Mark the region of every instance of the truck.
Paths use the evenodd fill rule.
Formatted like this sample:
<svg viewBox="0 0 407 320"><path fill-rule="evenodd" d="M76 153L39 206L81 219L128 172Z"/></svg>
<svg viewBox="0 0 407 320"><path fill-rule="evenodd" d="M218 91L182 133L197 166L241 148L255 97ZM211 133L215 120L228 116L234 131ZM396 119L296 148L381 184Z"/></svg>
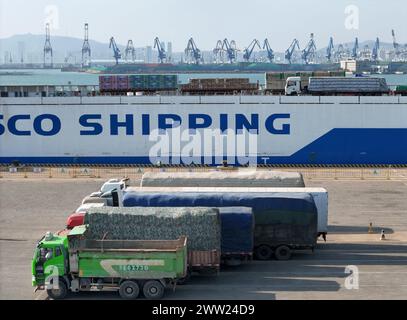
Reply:
<svg viewBox="0 0 407 320"><path fill-rule="evenodd" d="M140 184L141 187L287 187L300 188L305 187L304 179L301 173L295 172L265 171L241 170L233 172L218 171L200 172L148 172L144 173Z"/></svg>
<svg viewBox="0 0 407 320"><path fill-rule="evenodd" d="M174 206L162 207L163 206L146 207L132 207L110 207L90 208L86 213L82 214L83 221L72 219L72 223L83 223L89 226L89 230L93 237L98 238L106 237L112 240L121 240L125 239L136 240L169 240L183 236L188 238L188 262L187 277L194 272L217 275L220 269L221 259L221 220L218 208L203 207L185 208L179 205L176 209Z"/></svg>
<svg viewBox="0 0 407 320"><path fill-rule="evenodd" d="M238 265L242 262L251 260L253 256L254 228L254 218L252 209L247 207L228 207L219 209L221 224L221 263L231 266L232 265ZM75 213L68 217L66 225L66 230L71 230L77 226L85 224L86 211ZM200 256L196 254L190 256L191 266L197 266L201 264L199 261L194 261L194 256L198 259L203 256L202 252ZM212 259L211 255L207 256Z"/></svg>
<svg viewBox="0 0 407 320"><path fill-rule="evenodd" d="M286 82L285 95L294 95L307 94L320 96L329 95L329 96L336 95L351 95L355 96L370 95L368 96L389 94L390 90L385 79L384 78L364 77L310 77L307 85L303 83L302 79L299 77L289 77Z"/></svg>
<svg viewBox="0 0 407 320"><path fill-rule="evenodd" d="M274 256L278 260L286 260L291 258L292 250L314 250L317 242L318 232L318 212L312 195L306 192L275 193L230 192L230 188L225 188L224 192L209 191L203 192L178 191L174 190L166 192L162 190L145 191L141 187L139 191L126 191L123 198L123 207L144 207L148 208L157 207L209 207L213 208L230 207L250 207L253 211L255 223L254 244L253 249L255 257L260 260L269 260Z"/></svg>
<svg viewBox="0 0 407 320"><path fill-rule="evenodd" d="M129 187L125 192L140 192L161 193L159 192L167 193L172 192L197 193L195 194L204 193L228 193L233 194L237 193L256 194L260 195L265 194L283 193L289 196L290 194L307 193L312 196L317 209L318 219L318 223L317 227L318 233L318 237L322 236L325 240L328 233L329 207L329 196L328 191L324 188L279 188L239 187L228 188L224 187L172 187L174 188L164 187L159 188L155 187L145 187L141 188Z"/></svg>
<svg viewBox="0 0 407 320"><path fill-rule="evenodd" d="M267 72L265 75L265 82L266 86L265 89L265 93L272 94L278 94L276 95L284 94L286 86L287 80L294 77L300 79L303 86L307 88L309 81L309 77L344 77L346 73L340 70L335 71L318 71L288 72Z"/></svg>
<svg viewBox="0 0 407 320"><path fill-rule="evenodd" d="M252 260L253 256L254 238L254 233L255 223L252 209L248 207L225 207L219 209L221 220L221 253L222 263L229 266L234 266L239 265L243 262Z"/></svg>
<svg viewBox="0 0 407 320"><path fill-rule="evenodd" d="M119 240L93 239L89 234L88 226L84 225L73 228L67 235L62 236L54 235L49 232L38 242L32 262L32 285L38 290L46 290L49 297L53 299L65 299L69 293L76 293L84 291L117 291L122 298L127 300L139 298L141 291L146 299L161 299L168 287L175 287L177 280L186 276L187 268L187 237L181 237L176 240Z"/></svg>

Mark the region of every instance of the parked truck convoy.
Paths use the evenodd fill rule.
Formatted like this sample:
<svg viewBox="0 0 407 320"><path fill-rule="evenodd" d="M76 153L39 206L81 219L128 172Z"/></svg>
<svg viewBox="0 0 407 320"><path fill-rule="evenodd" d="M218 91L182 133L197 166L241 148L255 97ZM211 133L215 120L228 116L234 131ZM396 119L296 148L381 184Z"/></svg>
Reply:
<svg viewBox="0 0 407 320"><path fill-rule="evenodd" d="M127 240L108 240L101 238L95 239L90 236L88 227L84 225L76 227L64 236L53 235L49 233L39 241L32 262L32 285L38 289L42 290L46 289L49 297L55 299L64 299L69 292L77 293L83 291L118 291L122 299L136 299L142 293L146 299L159 299L163 297L165 288L176 284L177 280L187 276L187 237L181 237L177 240L141 241Z"/></svg>

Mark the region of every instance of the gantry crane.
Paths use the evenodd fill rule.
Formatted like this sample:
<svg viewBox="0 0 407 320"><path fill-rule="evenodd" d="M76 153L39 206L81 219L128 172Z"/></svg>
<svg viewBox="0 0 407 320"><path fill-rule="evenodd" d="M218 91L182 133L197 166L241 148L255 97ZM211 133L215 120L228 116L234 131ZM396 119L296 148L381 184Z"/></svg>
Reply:
<svg viewBox="0 0 407 320"><path fill-rule="evenodd" d="M220 40L218 40L216 46L213 50L213 54L215 63L219 63L223 62L223 57L224 59L223 52L224 54L223 46L223 42Z"/></svg>
<svg viewBox="0 0 407 320"><path fill-rule="evenodd" d="M298 48L298 50L300 50L299 41L296 39L294 39L291 44L289 48L286 50L285 54L285 58L289 63L290 65L292 62L292 58L296 48Z"/></svg>
<svg viewBox="0 0 407 320"><path fill-rule="evenodd" d="M158 37L156 37L154 41L154 48L158 50L158 59L160 63L162 63L166 62L167 56L165 49L161 44L161 43Z"/></svg>
<svg viewBox="0 0 407 320"><path fill-rule="evenodd" d="M256 39L255 38L245 50L244 48L244 52L243 59L247 62L249 62L252 54L256 46L260 49L261 49L261 47L259 41Z"/></svg>
<svg viewBox="0 0 407 320"><path fill-rule="evenodd" d="M354 59L357 59L359 55L358 50L359 52L359 41L357 37L355 39L354 45L352 51L351 57Z"/></svg>
<svg viewBox="0 0 407 320"><path fill-rule="evenodd" d="M302 58L305 64L309 64L311 61L315 60L316 54L316 50L317 50L314 38L314 34L312 33L311 33L309 42L308 43L304 50L302 52Z"/></svg>
<svg viewBox="0 0 407 320"><path fill-rule="evenodd" d="M263 49L265 49L267 52L267 57L270 63L273 63L275 57L274 52L271 47L267 38L266 38L264 42Z"/></svg>
<svg viewBox="0 0 407 320"><path fill-rule="evenodd" d="M396 39L396 35L394 29L392 31L393 42L393 46L395 51L396 56L400 54L400 46Z"/></svg>
<svg viewBox="0 0 407 320"><path fill-rule="evenodd" d="M46 37L43 52L44 64L44 68L49 67L53 68L53 51L50 40L50 27L49 23L46 23Z"/></svg>
<svg viewBox="0 0 407 320"><path fill-rule="evenodd" d="M133 62L135 61L135 49L132 40L128 40L128 42L125 51L125 60L128 62L130 57L130 61Z"/></svg>
<svg viewBox="0 0 407 320"><path fill-rule="evenodd" d="M84 28L84 40L82 48L82 67L89 67L91 63L91 48L89 42L89 28L88 23L85 23Z"/></svg>
<svg viewBox="0 0 407 320"><path fill-rule="evenodd" d="M327 50L326 57L329 62L331 62L332 58L332 57L334 54L334 46L333 37L330 37L329 46L328 44Z"/></svg>
<svg viewBox="0 0 407 320"><path fill-rule="evenodd" d="M380 43L380 42L379 38L376 38L376 41L374 46L372 50L372 55L371 57L373 61L377 61L379 57Z"/></svg>
<svg viewBox="0 0 407 320"><path fill-rule="evenodd" d="M113 36L112 38L111 36L109 48L112 48L113 50L114 55L112 56L115 58L116 64L117 66L119 63L119 58L120 60L122 56L120 50L117 45Z"/></svg>
<svg viewBox="0 0 407 320"><path fill-rule="evenodd" d="M233 40L229 43L228 39L226 37L223 42L223 44L222 48L225 52L227 56L230 63L234 63L235 62L237 57L237 53L236 42Z"/></svg>
<svg viewBox="0 0 407 320"><path fill-rule="evenodd" d="M196 64L203 62L202 54L200 50L197 47L192 37L191 37L188 42L187 46L185 50L185 54L187 62L192 62L192 61Z"/></svg>

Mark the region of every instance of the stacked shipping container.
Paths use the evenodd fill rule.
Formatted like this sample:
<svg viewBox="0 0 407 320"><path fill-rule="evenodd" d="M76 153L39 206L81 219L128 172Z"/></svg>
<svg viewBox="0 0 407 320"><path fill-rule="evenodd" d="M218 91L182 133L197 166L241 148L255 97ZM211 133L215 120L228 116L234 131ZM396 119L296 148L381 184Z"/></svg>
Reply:
<svg viewBox="0 0 407 320"><path fill-rule="evenodd" d="M146 91L172 91L178 88L178 75L107 75L105 76L99 76L99 83L101 92L123 92Z"/></svg>

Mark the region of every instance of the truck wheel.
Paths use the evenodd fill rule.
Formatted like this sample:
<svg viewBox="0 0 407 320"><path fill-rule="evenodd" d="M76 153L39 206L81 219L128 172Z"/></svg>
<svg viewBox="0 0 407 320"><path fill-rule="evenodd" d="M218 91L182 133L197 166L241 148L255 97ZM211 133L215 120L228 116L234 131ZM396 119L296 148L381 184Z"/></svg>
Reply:
<svg viewBox="0 0 407 320"><path fill-rule="evenodd" d="M64 299L67 295L68 294L68 290L66 285L64 281L60 280L58 282L58 289L47 289L47 293L49 297L55 300L60 300Z"/></svg>
<svg viewBox="0 0 407 320"><path fill-rule="evenodd" d="M289 260L291 257L291 249L287 246L279 246L275 251L275 256L277 260L282 261Z"/></svg>
<svg viewBox="0 0 407 320"><path fill-rule="evenodd" d="M162 298L164 294L164 287L159 281L151 280L149 281L148 281L144 284L143 291L145 298L152 300L158 300Z"/></svg>
<svg viewBox="0 0 407 320"><path fill-rule="evenodd" d="M130 300L137 299L137 298L139 295L140 290L138 285L136 282L132 281L125 281L120 285L119 292L119 293L122 299Z"/></svg>
<svg viewBox="0 0 407 320"><path fill-rule="evenodd" d="M265 261L266 260L270 260L272 256L273 253L272 248L266 245L261 245L263 246L259 246L255 251L255 255L257 260Z"/></svg>

